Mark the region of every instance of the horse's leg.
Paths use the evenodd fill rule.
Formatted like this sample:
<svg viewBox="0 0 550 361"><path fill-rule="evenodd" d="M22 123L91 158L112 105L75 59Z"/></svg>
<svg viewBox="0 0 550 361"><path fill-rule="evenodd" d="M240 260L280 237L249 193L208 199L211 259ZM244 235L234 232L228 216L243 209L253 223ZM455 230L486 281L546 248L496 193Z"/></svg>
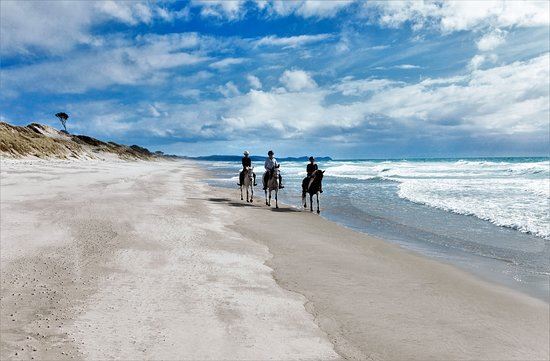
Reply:
<svg viewBox="0 0 550 361"><path fill-rule="evenodd" d="M251 185L251 190L250 201L252 204L253 200L254 190L253 183Z"/></svg>
<svg viewBox="0 0 550 361"><path fill-rule="evenodd" d="M306 210L307 208L306 195L303 191L302 196L302 200L303 206Z"/></svg>
<svg viewBox="0 0 550 361"><path fill-rule="evenodd" d="M314 211L313 210L313 196L310 192L310 212Z"/></svg>
<svg viewBox="0 0 550 361"><path fill-rule="evenodd" d="M280 208L278 206L278 189L276 189L275 192L275 198L276 204L276 208Z"/></svg>
<svg viewBox="0 0 550 361"><path fill-rule="evenodd" d="M243 200L243 189L242 185L240 186L241 200Z"/></svg>
<svg viewBox="0 0 550 361"><path fill-rule="evenodd" d="M319 193L318 191L316 195L317 199L317 214L320 214L320 202L319 197Z"/></svg>
<svg viewBox="0 0 550 361"><path fill-rule="evenodd" d="M266 205L269 205L268 200L268 196L267 192L268 194L267 190L263 191L265 192L265 201Z"/></svg>

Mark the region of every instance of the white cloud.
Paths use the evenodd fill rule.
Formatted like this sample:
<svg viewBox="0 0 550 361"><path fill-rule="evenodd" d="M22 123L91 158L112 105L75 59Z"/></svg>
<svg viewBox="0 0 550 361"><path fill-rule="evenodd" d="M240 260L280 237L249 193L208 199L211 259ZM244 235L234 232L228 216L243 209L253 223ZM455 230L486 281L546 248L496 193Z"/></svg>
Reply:
<svg viewBox="0 0 550 361"><path fill-rule="evenodd" d="M318 34L314 35L302 35L287 37L279 37L272 35L264 37L256 41L255 44L257 46L280 46L292 48L329 39L332 36L329 34Z"/></svg>
<svg viewBox="0 0 550 361"><path fill-rule="evenodd" d="M191 5L201 7L200 16L207 17L224 18L230 20L235 20L241 18L245 15L245 7L243 6L246 1L244 0L193 0Z"/></svg>
<svg viewBox="0 0 550 361"><path fill-rule="evenodd" d="M248 74L247 77L246 77L252 89L260 89L262 88L262 84L259 78L253 75Z"/></svg>
<svg viewBox="0 0 550 361"><path fill-rule="evenodd" d="M439 28L442 32L448 32L464 30L470 30L487 27L497 28L506 27L512 27L549 26L549 1L513 1L507 2L502 0L496 1L437 1L433 0L423 1L405 0L407 1L374 1L364 3L365 15L382 26L397 27L407 22L411 23L414 29L419 29L427 26Z"/></svg>
<svg viewBox="0 0 550 361"><path fill-rule="evenodd" d="M316 88L317 86L316 82L313 79L308 73L302 70L286 70L279 79L283 84L287 90L292 91L298 91L312 89Z"/></svg>
<svg viewBox="0 0 550 361"><path fill-rule="evenodd" d="M417 119L430 123L437 123L443 121L452 121L464 129L475 131L489 130L496 134L511 134L528 130L533 131L541 131L545 129L549 113L548 97L549 93L547 85L550 78L548 66L549 56L547 54L525 62L518 62L485 70L474 70L465 84L464 79L458 78L459 83L453 82L434 87L422 83L392 88L382 91L368 100L365 104L374 112L384 114L392 118L406 120Z"/></svg>
<svg viewBox="0 0 550 361"><path fill-rule="evenodd" d="M243 95L233 82L228 82L219 89L227 97L191 104L154 102L155 112L150 107L150 103L126 105L107 103L84 106L70 105L68 109L91 134L101 132L121 134L146 132L155 136L196 139L242 139L244 133L252 139L269 131L273 139L303 138L305 134L314 135L318 140L341 139L361 141L362 137L377 136L377 141L384 142L385 136L393 139L400 134L410 137L420 134L436 136L440 140L455 137L485 138L494 141L501 139L541 139L540 134L547 134L550 111L548 102L549 58L548 54L526 61L513 63L485 70L476 70L466 76L428 79L418 83L397 82L387 79L355 79L347 77L335 86L290 92L251 90ZM359 98L333 99L340 96L353 96ZM339 138L344 131L346 138Z"/></svg>
<svg viewBox="0 0 550 361"><path fill-rule="evenodd" d="M180 95L185 98L198 99L199 99L202 92L198 89L186 89L176 92Z"/></svg>
<svg viewBox="0 0 550 361"><path fill-rule="evenodd" d="M220 86L218 87L218 91L227 98L233 97L241 94L239 90L235 84L231 81L228 81L224 86Z"/></svg>
<svg viewBox="0 0 550 361"><path fill-rule="evenodd" d="M498 57L494 54L476 54L470 61L468 65L469 69L472 70L476 70L480 68L485 64L488 63L495 63Z"/></svg>
<svg viewBox="0 0 550 361"><path fill-rule="evenodd" d="M147 2L129 1L125 2L103 1L99 2L91 1L18 1L2 0L0 4L0 40L2 44L2 54L12 54L31 53L37 50L55 54L61 54L71 49L78 44L96 45L100 40L92 35L91 30L94 25L111 21L115 21L130 25L136 25L140 23L150 23L155 19L168 20L172 18L167 11L160 6Z"/></svg>
<svg viewBox="0 0 550 361"><path fill-rule="evenodd" d="M255 6L256 10L268 15L269 16L285 16L294 15L306 18L316 17L317 18L332 18L341 10L351 5L355 0L297 0L291 1L269 0L253 0L249 1L243 0L193 0L191 4L195 7L200 7L200 14L204 17L210 17L232 21L241 19L245 17L247 13L247 5L251 6Z"/></svg>
<svg viewBox="0 0 550 361"><path fill-rule="evenodd" d="M394 68L401 69L406 69L404 70L411 69L417 69L421 68L420 66L409 64L400 64L402 65L398 65L394 66Z"/></svg>
<svg viewBox="0 0 550 361"><path fill-rule="evenodd" d="M242 58L226 58L219 61L213 63L209 65L212 68L220 70L220 69L224 69L233 65L241 64L242 63L246 61L248 59Z"/></svg>
<svg viewBox="0 0 550 361"><path fill-rule="evenodd" d="M477 46L480 51L488 51L493 50L505 42L506 31L500 30L501 29L496 29L486 34L477 42Z"/></svg>
<svg viewBox="0 0 550 361"><path fill-rule="evenodd" d="M534 59L484 70L475 70L468 76L425 80L419 83L410 84L384 79L355 79L346 78L339 84L329 89L319 88L298 92L254 91L232 98L230 103L207 106L220 112L218 118L223 119L223 129L228 131L246 129L251 130L268 126L281 132L282 137L301 136L304 132L328 127L345 128L361 127L366 124L382 124L372 119L386 119L387 126L415 129L435 132L442 135L463 134L490 136L547 132L550 112L548 100L549 92L547 84L550 79L548 66L549 56L544 55ZM335 91L347 96L358 96L363 97L352 102L327 103L327 96L333 96Z"/></svg>
<svg viewBox="0 0 550 361"><path fill-rule="evenodd" d="M49 61L22 67L2 70L3 86L14 91L31 89L37 91L59 93L82 93L92 89L103 89L113 85L159 84L165 81L169 75L165 71L178 67L193 66L206 61L210 59L201 55L180 50L180 44L163 41L159 38L157 42L150 43L146 42L142 45L132 46L125 44L119 47L81 54L58 61Z"/></svg>
<svg viewBox="0 0 550 361"><path fill-rule="evenodd" d="M347 7L353 3L353 0L334 0L330 1L320 0L305 0L287 1L271 0L267 1L261 0L256 0L256 3L260 9L264 10L271 14L279 16L287 16L293 14L306 18L312 17L325 18L329 18L333 17L341 10Z"/></svg>
<svg viewBox="0 0 550 361"><path fill-rule="evenodd" d="M345 96L359 96L364 95L370 92L376 92L391 86L396 86L404 83L386 79L361 79L355 80L351 77L344 77L341 82L333 86L333 90L341 93Z"/></svg>
<svg viewBox="0 0 550 361"><path fill-rule="evenodd" d="M306 18L311 17L328 18L336 16L337 13L344 8L350 5L353 1L341 0L333 0L329 1L321 0L310 0L306 1L303 1L299 7L295 11L295 13L302 16Z"/></svg>

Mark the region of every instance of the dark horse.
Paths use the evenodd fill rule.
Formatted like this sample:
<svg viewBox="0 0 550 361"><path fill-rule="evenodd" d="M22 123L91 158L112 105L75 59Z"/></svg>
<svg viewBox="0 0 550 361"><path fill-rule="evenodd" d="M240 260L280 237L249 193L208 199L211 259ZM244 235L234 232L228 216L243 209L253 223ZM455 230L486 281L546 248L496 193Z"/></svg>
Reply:
<svg viewBox="0 0 550 361"><path fill-rule="evenodd" d="M319 193L320 193L324 171L318 170L315 170L310 178L305 178L302 184L302 202L307 210L307 203L305 197L308 192L310 196L310 211L313 211L313 196L316 195L317 203L317 211L318 215L320 212Z"/></svg>

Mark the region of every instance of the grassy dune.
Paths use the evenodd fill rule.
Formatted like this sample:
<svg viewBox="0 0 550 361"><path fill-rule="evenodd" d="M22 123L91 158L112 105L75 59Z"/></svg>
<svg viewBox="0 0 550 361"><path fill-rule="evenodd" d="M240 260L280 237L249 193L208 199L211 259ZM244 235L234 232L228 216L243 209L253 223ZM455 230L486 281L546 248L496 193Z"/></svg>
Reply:
<svg viewBox="0 0 550 361"><path fill-rule="evenodd" d="M117 156L122 159L126 159L130 160L134 159L151 160L156 158L165 157L165 155L152 153L147 149L136 145L128 146L119 144L112 142L106 142L90 137L83 135L73 135L63 132L51 127L35 123L32 123L26 126L14 126L0 121L0 155L15 158L30 156L41 158L76 159L91 159L98 158L98 156L111 154Z"/></svg>

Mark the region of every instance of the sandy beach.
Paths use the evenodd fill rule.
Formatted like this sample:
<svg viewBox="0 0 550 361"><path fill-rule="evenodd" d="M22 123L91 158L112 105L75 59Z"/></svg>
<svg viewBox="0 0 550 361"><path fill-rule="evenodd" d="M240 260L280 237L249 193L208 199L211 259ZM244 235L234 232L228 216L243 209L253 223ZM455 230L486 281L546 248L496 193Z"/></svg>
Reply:
<svg viewBox="0 0 550 361"><path fill-rule="evenodd" d="M483 281L454 267L413 254L387 242L342 227L313 214L285 206L277 210L264 206L262 191L251 205L239 200L237 191L209 187L205 180L208 176L199 164L186 161L112 161L14 160L3 158L1 165L1 360L54 359L331 360L549 360L549 303Z"/></svg>

